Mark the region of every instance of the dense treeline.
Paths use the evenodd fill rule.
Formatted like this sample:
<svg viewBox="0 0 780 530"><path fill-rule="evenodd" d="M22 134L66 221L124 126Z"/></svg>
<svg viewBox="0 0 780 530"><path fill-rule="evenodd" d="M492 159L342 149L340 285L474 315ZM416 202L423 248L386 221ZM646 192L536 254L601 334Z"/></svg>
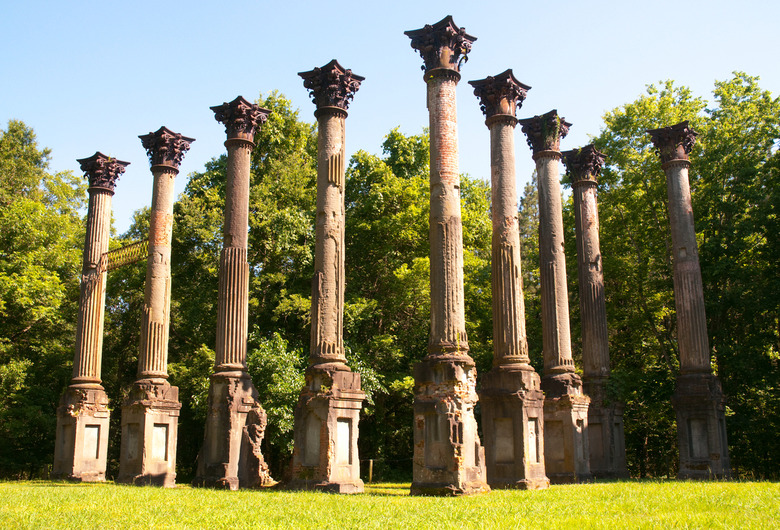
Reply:
<svg viewBox="0 0 780 530"><path fill-rule="evenodd" d="M678 364L664 175L645 130L689 119L700 134L692 155L691 180L714 364L729 400L728 423L733 466L743 473L772 477L780 475L775 438L780 422L780 347L778 245L780 102L760 89L755 78L739 74L716 85L713 106L669 82L649 90L635 102L609 112L595 145L609 157L602 173L599 200L613 372L611 398L624 402L629 467L634 476L662 476L675 473L676 438L671 396ZM430 303L428 289L428 134L407 136L393 129L383 143L381 157L360 151L351 157L346 180L346 244L345 343L349 364L362 374L368 397L361 420L360 457L375 459L374 475L389 478L411 472L412 366L427 350ZM70 377L83 229L84 184L70 173L48 174L48 150L38 149L33 132L21 122L10 122L0 143L0 476L29 476L44 473L53 451L56 404ZM252 160L249 257L251 270L248 366L269 416L264 452L277 479L283 475L292 450L292 416L308 355L314 238L316 129L302 120L284 97L274 92L258 102L273 111L257 138ZM192 174L175 207L169 372L183 403L179 432L178 469L180 483L191 478L202 439L208 383L214 357L218 265L221 246L226 160L224 155L210 161L203 172ZM104 384L113 404L109 476L118 470L120 407L136 373L145 266L137 263L109 274L103 365ZM462 183L466 315L471 353L482 373L490 367L492 351L489 183L464 175ZM529 346L535 367L541 369L541 332L538 274L536 188L532 181L521 194L520 215ZM565 212L575 358L580 350L573 214L568 203ZM141 210L113 247L146 237L148 210Z"/></svg>

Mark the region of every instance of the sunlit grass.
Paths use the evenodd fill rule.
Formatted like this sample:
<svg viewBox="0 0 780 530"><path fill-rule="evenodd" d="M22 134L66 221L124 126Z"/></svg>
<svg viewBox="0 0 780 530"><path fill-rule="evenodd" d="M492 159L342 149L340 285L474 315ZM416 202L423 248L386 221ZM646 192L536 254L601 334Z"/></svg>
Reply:
<svg viewBox="0 0 780 530"><path fill-rule="evenodd" d="M555 486L543 491L494 491L488 494L457 498L425 498L408 496L409 484L377 484L368 486L365 495L342 496L322 493L271 491L224 491L192 488L183 486L168 490L106 484L78 484L43 482L0 482L0 528L316 528L668 528L763 528L780 527L780 484L761 482L628 482Z"/></svg>

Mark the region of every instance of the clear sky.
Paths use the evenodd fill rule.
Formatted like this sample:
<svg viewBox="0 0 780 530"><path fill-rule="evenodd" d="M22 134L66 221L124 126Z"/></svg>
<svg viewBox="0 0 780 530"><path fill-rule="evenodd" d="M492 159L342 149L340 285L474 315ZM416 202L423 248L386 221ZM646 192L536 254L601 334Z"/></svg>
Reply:
<svg viewBox="0 0 780 530"><path fill-rule="evenodd" d="M314 122L314 107L297 74L335 59L366 79L350 107L347 123L347 155L360 149L379 154L383 138L394 126L409 134L419 133L428 122L420 59L403 33L449 16L477 38L458 89L460 170L481 178L489 178L489 136L476 98L467 82L512 69L519 80L533 87L517 117L524 118L556 108L573 125L561 149L580 147L601 130L603 113L637 98L649 83L671 78L709 100L714 80L728 79L734 69L760 76L762 87L780 95L780 2L751 0L559 1L415 2L410 0L313 2L130 0L126 1L0 0L0 124L4 129L9 119L20 119L35 129L40 145L53 149L52 171L79 170L76 160L98 151L132 163L117 185L114 201L115 226L120 233L128 228L133 211L151 203L151 178L148 161L138 136L165 126L196 140L181 166L176 191L182 191L189 173L202 170L205 162L224 152L224 127L215 121L210 107L242 95L251 100L276 88L291 99L303 119ZM529 179L534 166L521 131L516 132L518 184Z"/></svg>

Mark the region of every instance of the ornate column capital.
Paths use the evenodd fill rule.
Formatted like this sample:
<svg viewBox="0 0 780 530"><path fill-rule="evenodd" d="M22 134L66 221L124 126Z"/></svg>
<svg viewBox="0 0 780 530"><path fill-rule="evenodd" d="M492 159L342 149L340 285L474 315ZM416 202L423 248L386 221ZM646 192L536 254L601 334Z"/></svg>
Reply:
<svg viewBox="0 0 780 530"><path fill-rule="evenodd" d="M121 174L125 172L125 168L131 163L118 160L107 156L99 152L97 152L90 157L82 159L77 159L80 165L82 171L84 171L88 179L90 188L96 188L108 190L113 194L117 180Z"/></svg>
<svg viewBox="0 0 780 530"><path fill-rule="evenodd" d="M359 88L364 78L341 66L335 58L325 65L306 72L299 72L298 75L303 78L304 87L309 90L310 96L317 107L315 114L326 109L332 109L337 113L339 108L345 115L350 102Z"/></svg>
<svg viewBox="0 0 780 530"><path fill-rule="evenodd" d="M677 160L688 161L688 156L695 142L695 138L699 134L689 127L689 122L686 120L671 126L648 130L646 131L651 137L657 152L660 155L662 164Z"/></svg>
<svg viewBox="0 0 780 530"><path fill-rule="evenodd" d="M215 119L219 122L225 124L228 139L239 139L253 142L255 133L258 127L264 123L271 111L250 102L241 96L239 96L231 102L216 106L210 107L215 114Z"/></svg>
<svg viewBox="0 0 780 530"><path fill-rule="evenodd" d="M460 63L468 60L467 56L477 38L466 33L464 28L458 27L453 21L452 16L448 16L433 25L426 24L422 29L405 31L404 34L410 38L412 48L418 51L425 62L421 69L427 73L436 69L445 69L452 70L457 73L460 71Z"/></svg>
<svg viewBox="0 0 780 530"><path fill-rule="evenodd" d="M602 168L606 158L604 154L596 150L593 143L581 148L563 152L563 161L566 167L566 172L570 175L573 185L575 185L591 182L597 185L597 178Z"/></svg>
<svg viewBox="0 0 780 530"><path fill-rule="evenodd" d="M475 96L480 99L480 108L488 120L495 116L508 116L514 118L517 110L521 107L531 87L522 83L515 78L511 68L495 76L489 76L484 79L467 82L473 87Z"/></svg>
<svg viewBox="0 0 780 530"><path fill-rule="evenodd" d="M139 135L142 145L147 152L151 166L166 166L177 170L184 156L185 152L189 150L191 144L196 139L186 137L163 126L155 132L151 132L145 135Z"/></svg>
<svg viewBox="0 0 780 530"><path fill-rule="evenodd" d="M527 142L535 155L545 151L559 151L560 140L568 134L569 128L572 124L568 122L563 118L558 116L557 110L553 109L545 114L519 120L522 132L527 135Z"/></svg>

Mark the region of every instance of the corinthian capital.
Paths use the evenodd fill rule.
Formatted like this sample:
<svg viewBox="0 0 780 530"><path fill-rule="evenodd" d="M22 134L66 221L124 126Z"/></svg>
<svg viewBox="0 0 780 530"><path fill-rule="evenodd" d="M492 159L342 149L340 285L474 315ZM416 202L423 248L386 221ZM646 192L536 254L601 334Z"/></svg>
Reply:
<svg viewBox="0 0 780 530"><path fill-rule="evenodd" d="M514 117L517 111L522 105L531 87L522 83L515 78L510 68L500 74L479 80L468 81L474 88L474 93L480 101L480 108L487 118L497 115L507 115Z"/></svg>
<svg viewBox="0 0 780 530"><path fill-rule="evenodd" d="M241 96L239 96L231 102L209 108L215 113L215 119L226 125L226 132L229 139L243 139L252 142L258 126L265 122L271 111L260 107L248 101Z"/></svg>
<svg viewBox="0 0 780 530"><path fill-rule="evenodd" d="M350 70L343 67L334 59L327 64L309 71L299 73L298 75L303 78L305 88L309 90L310 96L318 109L329 107L336 107L346 111L351 101L365 78L354 73Z"/></svg>
<svg viewBox="0 0 780 530"><path fill-rule="evenodd" d="M107 156L99 152L97 152L90 157L82 159L77 159L80 165L82 171L84 171L88 179L90 188L99 188L114 192L116 182L120 175L125 172L125 168L131 163L118 160Z"/></svg>
<svg viewBox="0 0 780 530"><path fill-rule="evenodd" d="M570 176L573 184L589 181L596 182L599 174L606 158L604 154L597 151L592 143L582 148L566 151L562 153L567 172Z"/></svg>
<svg viewBox="0 0 780 530"><path fill-rule="evenodd" d="M158 165L162 165L174 168L178 168L181 163L185 152L190 149L190 144L196 140L194 138L190 138L174 132L163 126L155 132L151 132L145 135L139 136L146 151L152 166Z"/></svg>
<svg viewBox="0 0 780 530"><path fill-rule="evenodd" d="M527 143L531 147L534 154L544 151L559 151L560 140L567 135L571 124L557 114L555 109L547 113L530 118L519 120L522 132L527 135Z"/></svg>
<svg viewBox="0 0 780 530"><path fill-rule="evenodd" d="M450 69L459 72L461 62L467 61L467 55L471 50L473 42L478 40L465 32L465 28L461 28L454 24L452 17L448 16L433 25L426 25L421 29L405 31L404 34L411 38L411 47L419 52L424 61L422 68L425 72L438 68Z"/></svg>
<svg viewBox="0 0 780 530"><path fill-rule="evenodd" d="M648 130L646 131L651 137L656 150L660 156L663 164L674 160L688 160L688 156L695 142L697 134L689 125L687 120L671 126Z"/></svg>

